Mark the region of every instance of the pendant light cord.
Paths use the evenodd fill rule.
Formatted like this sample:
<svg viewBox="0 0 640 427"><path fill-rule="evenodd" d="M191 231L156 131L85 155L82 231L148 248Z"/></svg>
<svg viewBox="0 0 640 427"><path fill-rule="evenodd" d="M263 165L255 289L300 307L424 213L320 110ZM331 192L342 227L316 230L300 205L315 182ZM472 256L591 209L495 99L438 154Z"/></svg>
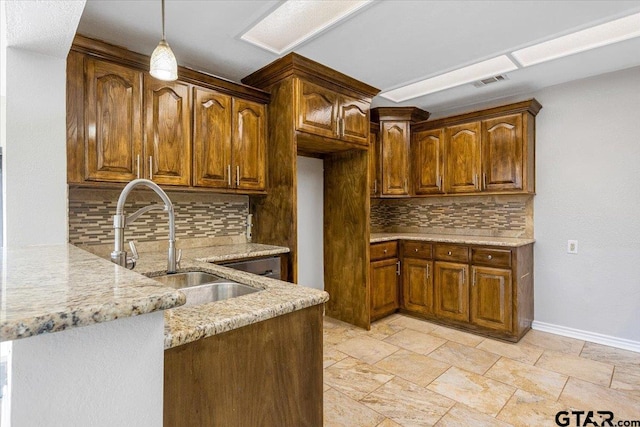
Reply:
<svg viewBox="0 0 640 427"><path fill-rule="evenodd" d="M162 39L164 42L165 38L165 0L162 0L161 5L162 3Z"/></svg>

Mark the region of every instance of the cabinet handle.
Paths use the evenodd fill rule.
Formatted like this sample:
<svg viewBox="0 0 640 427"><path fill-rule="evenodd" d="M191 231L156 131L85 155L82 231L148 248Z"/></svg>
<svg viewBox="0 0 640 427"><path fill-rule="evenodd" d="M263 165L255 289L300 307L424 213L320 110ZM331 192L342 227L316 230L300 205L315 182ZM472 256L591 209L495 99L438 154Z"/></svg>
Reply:
<svg viewBox="0 0 640 427"><path fill-rule="evenodd" d="M492 259L492 255L488 255L487 257L490 261Z"/></svg>
<svg viewBox="0 0 640 427"><path fill-rule="evenodd" d="M339 137L340 135L340 117L337 117L336 120L336 133Z"/></svg>
<svg viewBox="0 0 640 427"><path fill-rule="evenodd" d="M139 180L140 176L140 154L137 155L136 164L136 176Z"/></svg>
<svg viewBox="0 0 640 427"><path fill-rule="evenodd" d="M396 264L397 268L396 272L399 277L401 273L400 272L400 261L398 260Z"/></svg>
<svg viewBox="0 0 640 427"><path fill-rule="evenodd" d="M231 180L231 166L232 165L228 164L227 169L227 176L228 186L230 189L232 185Z"/></svg>
<svg viewBox="0 0 640 427"><path fill-rule="evenodd" d="M151 156L149 156L149 179L152 180L153 180L153 157Z"/></svg>
<svg viewBox="0 0 640 427"><path fill-rule="evenodd" d="M483 183L483 189L485 189L485 191L487 187L486 180L486 173L483 173L483 180L482 185Z"/></svg>
<svg viewBox="0 0 640 427"><path fill-rule="evenodd" d="M451 256L453 254L451 253L453 252L449 251L448 250L447 255Z"/></svg>
<svg viewBox="0 0 640 427"><path fill-rule="evenodd" d="M236 172L236 187L239 187L240 179L240 167L241 166L237 165Z"/></svg>
<svg viewBox="0 0 640 427"><path fill-rule="evenodd" d="M477 189L478 189L478 174L475 174L474 179L474 188Z"/></svg>
<svg viewBox="0 0 640 427"><path fill-rule="evenodd" d="M406 177L404 180L404 191L407 192L408 190L408 181Z"/></svg>
<svg viewBox="0 0 640 427"><path fill-rule="evenodd" d="M472 286L474 286L475 288L476 282L476 273L474 270L472 282Z"/></svg>
<svg viewBox="0 0 640 427"><path fill-rule="evenodd" d="M430 274L429 265L428 263L426 266L426 270L427 274L426 278L429 279Z"/></svg>
<svg viewBox="0 0 640 427"><path fill-rule="evenodd" d="M378 178L374 179L374 194L377 194L377 179Z"/></svg>
<svg viewBox="0 0 640 427"><path fill-rule="evenodd" d="M384 248L383 253L386 254L388 250L386 248L385 250Z"/></svg>
<svg viewBox="0 0 640 427"><path fill-rule="evenodd" d="M436 177L436 185L439 191L441 190L441 177L440 175Z"/></svg>

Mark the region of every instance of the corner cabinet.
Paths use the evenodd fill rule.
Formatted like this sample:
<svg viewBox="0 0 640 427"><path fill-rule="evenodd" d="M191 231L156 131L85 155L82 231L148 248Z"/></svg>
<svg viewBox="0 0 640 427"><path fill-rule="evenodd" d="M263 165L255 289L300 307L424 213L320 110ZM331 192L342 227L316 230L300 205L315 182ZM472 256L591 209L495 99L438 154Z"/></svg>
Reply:
<svg viewBox="0 0 640 427"><path fill-rule="evenodd" d="M148 57L81 36L76 36L67 63L67 176L69 185L102 186L107 183L125 183L137 178L145 178L179 189L202 187L230 192L264 193L266 186L266 104L270 96L262 91L183 68L179 69L180 81L166 82L152 78L146 71Z"/></svg>

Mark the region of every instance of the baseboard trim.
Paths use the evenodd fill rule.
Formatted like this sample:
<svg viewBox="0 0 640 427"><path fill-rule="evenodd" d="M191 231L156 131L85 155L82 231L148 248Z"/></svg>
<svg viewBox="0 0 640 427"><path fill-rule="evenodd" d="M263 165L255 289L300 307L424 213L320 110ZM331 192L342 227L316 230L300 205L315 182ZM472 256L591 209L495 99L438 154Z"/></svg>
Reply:
<svg viewBox="0 0 640 427"><path fill-rule="evenodd" d="M595 343L632 351L640 353L640 342L616 337L577 329L567 327L538 321L532 321L532 329L578 339Z"/></svg>

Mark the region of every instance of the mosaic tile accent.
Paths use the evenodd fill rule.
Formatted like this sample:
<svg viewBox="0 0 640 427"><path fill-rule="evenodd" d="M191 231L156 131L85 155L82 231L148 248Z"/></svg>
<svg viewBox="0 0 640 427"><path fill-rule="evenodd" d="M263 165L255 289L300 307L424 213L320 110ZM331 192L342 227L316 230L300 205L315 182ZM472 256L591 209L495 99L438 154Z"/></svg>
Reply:
<svg viewBox="0 0 640 427"><path fill-rule="evenodd" d="M248 197L210 194L168 194L174 205L177 239L243 235L246 230L246 218L249 213ZM115 213L119 192L94 190L90 192L84 190L70 191L69 200L69 242L73 244L104 244L113 242L112 216ZM163 240L167 240L169 232L167 214L160 211L152 211L143 215L125 229L125 239L132 238L140 242ZM147 193L127 201L125 212L132 213L140 208L160 201L152 194Z"/></svg>
<svg viewBox="0 0 640 427"><path fill-rule="evenodd" d="M413 229L417 231L426 229L437 230L444 233L448 230L454 234L461 231L473 230L476 234L493 235L502 235L506 237L532 237L532 226L533 212L531 198L519 196L512 198L503 196L484 198L480 197L460 198L382 199L371 202L371 229L375 232L387 232Z"/></svg>

